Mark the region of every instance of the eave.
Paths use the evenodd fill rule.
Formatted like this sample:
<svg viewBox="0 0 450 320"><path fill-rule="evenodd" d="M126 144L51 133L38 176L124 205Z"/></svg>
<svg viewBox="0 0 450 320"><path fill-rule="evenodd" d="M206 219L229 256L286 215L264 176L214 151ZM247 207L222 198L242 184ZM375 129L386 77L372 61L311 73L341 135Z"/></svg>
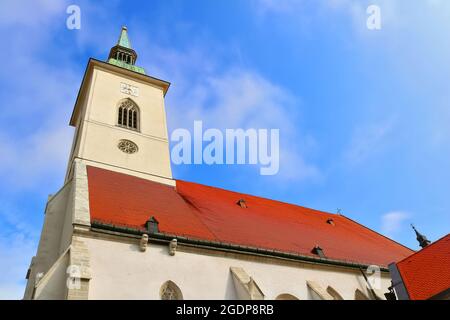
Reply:
<svg viewBox="0 0 450 320"><path fill-rule="evenodd" d="M129 235L140 236L144 233L149 235L149 240L164 241L170 242L172 240L176 238L179 244L184 244L198 247L224 251L232 251L238 253L250 254L297 261L333 266L345 267L359 270L360 268L367 269L371 264L363 263L359 263L351 261L340 260L310 256L280 251L235 244L222 242L198 239L177 235L158 232L149 233L144 228L140 229L120 226L104 223L97 221L91 221L91 227L93 231L99 231L103 230L113 232L118 235ZM388 268L381 266L380 271L385 272L389 272Z"/></svg>

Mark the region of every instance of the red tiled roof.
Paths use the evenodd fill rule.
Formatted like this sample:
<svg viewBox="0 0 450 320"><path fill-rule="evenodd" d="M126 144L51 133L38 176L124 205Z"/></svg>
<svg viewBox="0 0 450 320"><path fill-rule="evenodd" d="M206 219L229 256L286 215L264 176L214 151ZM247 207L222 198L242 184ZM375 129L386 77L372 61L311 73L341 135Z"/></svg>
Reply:
<svg viewBox="0 0 450 320"><path fill-rule="evenodd" d="M411 300L423 300L428 299L450 288L450 233L444 237L410 256L397 263L397 267L401 275L404 284Z"/></svg>
<svg viewBox="0 0 450 320"><path fill-rule="evenodd" d="M303 207L199 184L177 180L176 188L128 175L88 166L88 179L91 220L114 225L143 229L146 222L152 215L159 221L159 232L198 239L280 251L302 255L317 256L310 251L317 245L322 248L326 258L364 264L375 264L386 267L391 261L398 261L410 255L413 251L341 215L331 214ZM236 203L241 198L245 200L247 208L242 208ZM334 226L326 222L329 218L334 221Z"/></svg>

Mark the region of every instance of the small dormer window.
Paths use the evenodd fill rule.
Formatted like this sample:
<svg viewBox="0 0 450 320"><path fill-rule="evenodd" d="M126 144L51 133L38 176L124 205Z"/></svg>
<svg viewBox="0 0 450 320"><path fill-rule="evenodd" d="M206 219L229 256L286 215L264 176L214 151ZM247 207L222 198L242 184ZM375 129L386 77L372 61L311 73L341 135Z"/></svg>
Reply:
<svg viewBox="0 0 450 320"><path fill-rule="evenodd" d="M139 130L139 110L135 103L129 99L125 99L119 106L118 113L118 125L122 127L129 128L127 129Z"/></svg>
<svg viewBox="0 0 450 320"><path fill-rule="evenodd" d="M318 245L316 245L312 250L311 252L317 255L321 258L326 258L326 257L322 248Z"/></svg>
<svg viewBox="0 0 450 320"><path fill-rule="evenodd" d="M247 205L245 200L243 199L239 199L237 202L238 205L242 208L247 208Z"/></svg>

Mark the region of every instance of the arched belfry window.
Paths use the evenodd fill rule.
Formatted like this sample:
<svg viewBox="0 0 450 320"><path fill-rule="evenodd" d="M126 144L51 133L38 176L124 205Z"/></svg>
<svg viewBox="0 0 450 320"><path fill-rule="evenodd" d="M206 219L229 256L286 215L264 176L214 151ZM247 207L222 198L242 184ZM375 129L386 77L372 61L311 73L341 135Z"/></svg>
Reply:
<svg viewBox="0 0 450 320"><path fill-rule="evenodd" d="M169 280L164 283L161 287L160 292L160 296L162 300L183 300L183 296L182 293L180 289L174 282Z"/></svg>
<svg viewBox="0 0 450 320"><path fill-rule="evenodd" d="M139 122L140 120L139 109L133 101L129 99L125 99L120 103L118 111L118 120L117 124L122 127L135 130L139 130Z"/></svg>

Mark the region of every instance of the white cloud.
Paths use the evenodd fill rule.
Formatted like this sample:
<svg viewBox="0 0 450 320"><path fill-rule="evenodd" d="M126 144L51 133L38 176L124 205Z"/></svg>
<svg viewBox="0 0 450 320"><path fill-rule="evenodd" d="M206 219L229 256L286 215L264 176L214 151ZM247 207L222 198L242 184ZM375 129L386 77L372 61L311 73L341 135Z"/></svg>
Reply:
<svg viewBox="0 0 450 320"><path fill-rule="evenodd" d="M254 0L253 4L256 12L255 18L267 17L269 12L284 18L280 25L293 30L297 26L299 31L307 29L303 32L313 32L316 27L321 24L325 27L339 25L338 29L328 32L338 32L338 38L346 39L354 53L361 57L367 57L367 61L382 61L390 82L395 83L402 90L394 94L398 97L411 96L410 92L414 93L415 100L395 107L401 111L401 120L411 126L403 130L417 131L418 128L422 130L419 137L427 147L433 147L437 150L448 149L450 138L450 115L448 104L450 97L447 78L450 73L450 38L442 30L450 30L450 0L440 0L415 1L407 0L318 0L312 5L304 1L288 0L284 1L262 0ZM366 24L368 16L366 10L369 5L378 5L381 10L381 30L368 30ZM379 108L380 114L390 112L392 107L388 102ZM391 97L379 97L387 102ZM306 19L315 22L305 24ZM365 64L366 68L370 69L370 64ZM257 14L262 11L265 15Z"/></svg>
<svg viewBox="0 0 450 320"><path fill-rule="evenodd" d="M3 234L3 232L0 236L0 264L0 299L20 299L23 297L25 285L25 276L33 255L36 253L36 238L29 238L27 234L23 233Z"/></svg>
<svg viewBox="0 0 450 320"><path fill-rule="evenodd" d="M195 88L196 92L203 92L204 96L203 101L192 101L188 111L188 115L189 121L197 118L216 127L225 128L245 128L252 127L275 128L280 128L291 131L293 130L293 124L288 115L295 116L288 111L295 112L294 105L294 97L280 87L275 85L266 79L254 72L238 68L236 69L231 69L222 74L209 75L206 80ZM183 122L186 116L182 113L176 113L179 115L183 114ZM183 108L184 100L182 105L176 106Z"/></svg>
<svg viewBox="0 0 450 320"><path fill-rule="evenodd" d="M301 115L302 102L300 97L296 96L284 88L268 79L256 71L239 65L227 63L220 52L211 53L215 50L209 48L207 39L201 45L192 45L179 51L172 49L167 49L148 42L147 38L142 38L135 41L141 42L141 50L147 54L142 56L141 64L146 66L152 75L171 81L171 86L166 98L166 108L168 115L169 131L178 128L192 129L194 120L202 120L205 128L233 129L238 128L247 129L251 128L280 129L280 169L278 174L272 177L281 182L288 180L296 181L315 180L322 177L321 170L304 156L318 146L313 137L303 132L299 126ZM241 172L258 175L256 166L254 171ZM244 166L241 170L248 170L249 166Z"/></svg>
<svg viewBox="0 0 450 320"><path fill-rule="evenodd" d="M9 183L9 188L18 190L32 188L54 179L59 176L61 178L67 161L71 144L73 132L64 122L56 126L49 126L23 138L19 138L3 135L0 139L0 148L3 154L0 160L0 175L5 183Z"/></svg>
<svg viewBox="0 0 450 320"><path fill-rule="evenodd" d="M28 1L18 1L0 2L0 31L8 35L8 45L0 53L0 60L9 62L3 65L3 72L0 78L3 88L0 97L4 102L1 108L0 121L9 125L0 127L0 177L5 189L11 193L20 191L24 188L30 188L40 185L48 185L58 177L62 180L63 172L71 143L72 130L67 124L81 78L72 69L62 63L69 58L70 52L63 50L52 51L52 29L57 28L65 28L66 6L65 1L40 0L32 3ZM46 58L41 55L43 49L46 53Z"/></svg>
<svg viewBox="0 0 450 320"><path fill-rule="evenodd" d="M36 27L42 28L43 24L50 23L51 19L59 14L64 13L67 6L67 1L41 0L27 1L29 0L16 0L12 1L0 1L0 25L12 26L19 27L17 26Z"/></svg>
<svg viewBox="0 0 450 320"><path fill-rule="evenodd" d="M301 0L254 0L254 4L259 14L278 13L289 13L302 7L305 1Z"/></svg>
<svg viewBox="0 0 450 320"><path fill-rule="evenodd" d="M288 180L301 181L321 177L320 171L315 165L307 161L304 156L307 149L308 139L314 139L300 133L301 129L295 124L299 116L297 109L299 105L298 99L285 90L254 72L240 69L231 69L226 74L208 78L205 90L211 95L205 99L205 104L191 110L190 117L202 119L209 125L220 128L257 128L280 129L281 142L280 151L280 171L277 177L282 181Z"/></svg>
<svg viewBox="0 0 450 320"><path fill-rule="evenodd" d="M357 127L354 132L349 145L344 151L344 161L351 165L357 165L376 155L384 149L389 140L389 136L394 129L395 121L393 117L378 123L371 124L364 126Z"/></svg>
<svg viewBox="0 0 450 320"><path fill-rule="evenodd" d="M381 228L382 232L389 236L392 236L396 234L406 225L405 220L409 219L410 218L410 214L406 212L402 211L393 211L387 213L382 216L382 223Z"/></svg>
<svg viewBox="0 0 450 320"><path fill-rule="evenodd" d="M301 180L320 177L319 169L304 158L302 148L307 146L306 136L301 135L295 122L298 115L296 109L299 105L297 99L282 88L274 84L255 72L239 68L233 68L222 74L211 74L203 81L199 83L191 83L193 90L177 97L169 107L173 110L171 118L176 127L191 128L194 120L202 120L206 126L220 129L231 128L255 128L280 129L281 148L280 153L280 169L278 179Z"/></svg>
<svg viewBox="0 0 450 320"><path fill-rule="evenodd" d="M68 60L71 53L60 48L55 50L54 33L60 32L59 28L65 28L66 2L49 0L25 1L0 1L0 32L7 36L8 45L3 47L0 53L0 60L5 61L0 79L2 86L0 97L3 101L0 114L0 120L4 125L0 129L0 181L1 186L0 207L0 299L21 299L24 293L25 275L32 256L36 253L36 249L39 232L36 218L30 215L35 214L42 216L42 212L35 212L29 208L33 206L32 197L37 194L51 192L62 183L72 131L67 124L77 91L80 79L64 61ZM61 179L56 183L57 178Z"/></svg>

